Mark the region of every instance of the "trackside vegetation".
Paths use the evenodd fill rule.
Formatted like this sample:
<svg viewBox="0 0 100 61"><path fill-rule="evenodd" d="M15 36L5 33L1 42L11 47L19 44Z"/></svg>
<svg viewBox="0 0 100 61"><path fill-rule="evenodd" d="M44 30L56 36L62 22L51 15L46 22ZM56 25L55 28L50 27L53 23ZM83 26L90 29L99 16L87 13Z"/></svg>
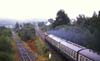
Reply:
<svg viewBox="0 0 100 61"><path fill-rule="evenodd" d="M13 61L13 51L11 42L12 38L11 37L12 35L10 29L6 28L2 26L0 28L0 61Z"/></svg>
<svg viewBox="0 0 100 61"><path fill-rule="evenodd" d="M30 23L26 23L21 25L17 23L16 22L15 29L15 30L23 41L34 40L35 38L35 30L32 24Z"/></svg>

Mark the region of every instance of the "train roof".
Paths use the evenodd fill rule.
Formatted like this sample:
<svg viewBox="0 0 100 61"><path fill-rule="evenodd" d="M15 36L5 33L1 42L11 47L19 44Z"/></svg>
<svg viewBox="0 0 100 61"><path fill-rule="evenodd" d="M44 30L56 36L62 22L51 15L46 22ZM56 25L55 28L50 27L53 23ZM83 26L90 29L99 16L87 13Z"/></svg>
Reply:
<svg viewBox="0 0 100 61"><path fill-rule="evenodd" d="M100 61L100 55L95 52L92 51L88 49L86 49L79 52L79 53L87 57L88 58L93 59L95 61Z"/></svg>
<svg viewBox="0 0 100 61"><path fill-rule="evenodd" d="M78 51L82 49L84 48L82 48L77 46L71 43L70 43L64 39L63 39L51 34L47 35L56 41L59 42L67 47L72 49L73 50L77 52Z"/></svg>
<svg viewBox="0 0 100 61"><path fill-rule="evenodd" d="M52 38L53 39L58 42L65 41L65 40L55 36L56 35L49 34L48 36Z"/></svg>
<svg viewBox="0 0 100 61"><path fill-rule="evenodd" d="M81 48L76 46L65 41L63 41L60 43L71 49L77 52L83 48Z"/></svg>

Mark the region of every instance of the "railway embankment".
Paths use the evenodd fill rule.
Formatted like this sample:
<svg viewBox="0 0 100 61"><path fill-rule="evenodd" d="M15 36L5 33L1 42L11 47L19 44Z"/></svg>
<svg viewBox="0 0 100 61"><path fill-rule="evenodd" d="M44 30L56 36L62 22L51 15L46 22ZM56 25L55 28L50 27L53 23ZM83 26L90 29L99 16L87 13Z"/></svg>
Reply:
<svg viewBox="0 0 100 61"><path fill-rule="evenodd" d="M33 51L36 56L36 61L48 61L48 52L49 52L45 44L44 45L44 41L43 43L42 41L37 35L36 38L33 42L33 40L31 41L27 41L26 43L27 45L30 49L29 50Z"/></svg>

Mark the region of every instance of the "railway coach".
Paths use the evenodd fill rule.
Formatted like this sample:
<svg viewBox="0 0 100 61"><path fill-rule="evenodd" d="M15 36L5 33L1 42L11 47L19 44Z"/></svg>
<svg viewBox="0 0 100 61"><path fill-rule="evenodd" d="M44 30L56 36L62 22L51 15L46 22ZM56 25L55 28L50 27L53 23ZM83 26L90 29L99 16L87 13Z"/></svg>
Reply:
<svg viewBox="0 0 100 61"><path fill-rule="evenodd" d="M63 52L66 56L69 56L73 61L100 61L100 55L97 54L98 54L93 52L92 50L85 48L86 47L81 46L71 42L72 42L65 40L52 34L48 34L46 32L38 32L40 37L42 37L43 40L45 40L48 42L52 45L61 51L61 52ZM45 36L43 37L43 36ZM43 39L44 38L44 39Z"/></svg>

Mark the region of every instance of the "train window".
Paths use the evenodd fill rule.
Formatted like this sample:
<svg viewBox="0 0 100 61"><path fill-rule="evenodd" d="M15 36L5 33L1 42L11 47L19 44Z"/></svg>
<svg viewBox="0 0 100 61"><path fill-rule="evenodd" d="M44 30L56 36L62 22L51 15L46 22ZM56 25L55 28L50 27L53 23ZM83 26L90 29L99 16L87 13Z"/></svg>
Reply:
<svg viewBox="0 0 100 61"><path fill-rule="evenodd" d="M67 48L65 48L66 53L67 52Z"/></svg>
<svg viewBox="0 0 100 61"><path fill-rule="evenodd" d="M72 56L72 50L70 48L70 56Z"/></svg>
<svg viewBox="0 0 100 61"><path fill-rule="evenodd" d="M81 59L81 55L79 53L78 61L82 60Z"/></svg>
<svg viewBox="0 0 100 61"><path fill-rule="evenodd" d="M69 48L69 52L71 56L71 50Z"/></svg>
<svg viewBox="0 0 100 61"><path fill-rule="evenodd" d="M68 48L69 56L71 55L71 50L69 49Z"/></svg>
<svg viewBox="0 0 100 61"><path fill-rule="evenodd" d="M65 48L66 53L68 53L68 50L67 52L68 48Z"/></svg>
<svg viewBox="0 0 100 61"><path fill-rule="evenodd" d="M67 48L68 56L69 54L69 48Z"/></svg>
<svg viewBox="0 0 100 61"><path fill-rule="evenodd" d="M74 54L74 58L76 58L76 52L74 52L73 56Z"/></svg>
<svg viewBox="0 0 100 61"><path fill-rule="evenodd" d="M73 58L75 58L75 52L73 50Z"/></svg>
<svg viewBox="0 0 100 61"><path fill-rule="evenodd" d="M69 57L71 53L70 49L69 48Z"/></svg>
<svg viewBox="0 0 100 61"><path fill-rule="evenodd" d="M73 51L73 59L75 59L75 51Z"/></svg>
<svg viewBox="0 0 100 61"><path fill-rule="evenodd" d="M87 58L83 56L82 55L83 61L87 61L85 59Z"/></svg>
<svg viewBox="0 0 100 61"><path fill-rule="evenodd" d="M72 50L70 50L70 55L72 58Z"/></svg>
<svg viewBox="0 0 100 61"><path fill-rule="evenodd" d="M83 57L84 56L80 55L80 61L83 61Z"/></svg>
<svg viewBox="0 0 100 61"><path fill-rule="evenodd" d="M67 51L69 56L70 52L69 48L68 47L68 49Z"/></svg>
<svg viewBox="0 0 100 61"><path fill-rule="evenodd" d="M73 51L71 49L71 56L73 59Z"/></svg>
<svg viewBox="0 0 100 61"><path fill-rule="evenodd" d="M84 61L84 59L82 55L81 57L81 61Z"/></svg>
<svg viewBox="0 0 100 61"><path fill-rule="evenodd" d="M81 61L81 54L79 57L79 61Z"/></svg>
<svg viewBox="0 0 100 61"><path fill-rule="evenodd" d="M66 53L66 49L64 49L65 54Z"/></svg>
<svg viewBox="0 0 100 61"><path fill-rule="evenodd" d="M71 52L69 48L69 55L70 57L70 52Z"/></svg>
<svg viewBox="0 0 100 61"><path fill-rule="evenodd" d="M79 61L82 61L82 55L80 58L81 60Z"/></svg>
<svg viewBox="0 0 100 61"><path fill-rule="evenodd" d="M94 61L87 58L86 59L85 61Z"/></svg>
<svg viewBox="0 0 100 61"><path fill-rule="evenodd" d="M75 57L77 60L77 52L75 52Z"/></svg>
<svg viewBox="0 0 100 61"><path fill-rule="evenodd" d="M74 59L74 51L72 50L70 50L70 54L71 52L70 56Z"/></svg>
<svg viewBox="0 0 100 61"><path fill-rule="evenodd" d="M85 59L87 58L83 56L83 61L87 61Z"/></svg>
<svg viewBox="0 0 100 61"><path fill-rule="evenodd" d="M87 57L86 60L87 61L88 61Z"/></svg>
<svg viewBox="0 0 100 61"><path fill-rule="evenodd" d="M89 59L83 56L81 57L82 61L91 61Z"/></svg>
<svg viewBox="0 0 100 61"><path fill-rule="evenodd" d="M72 49L72 56L74 60L74 51Z"/></svg>

